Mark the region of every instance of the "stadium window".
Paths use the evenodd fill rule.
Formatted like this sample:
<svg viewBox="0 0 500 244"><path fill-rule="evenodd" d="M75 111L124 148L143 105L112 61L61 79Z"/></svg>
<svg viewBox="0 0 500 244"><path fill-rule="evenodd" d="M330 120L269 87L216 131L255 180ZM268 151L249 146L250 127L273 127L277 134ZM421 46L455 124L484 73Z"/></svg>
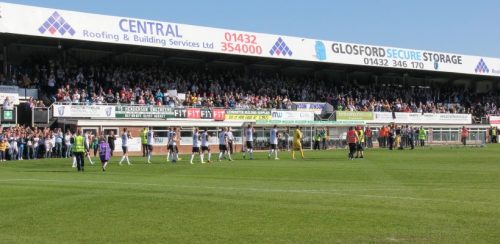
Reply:
<svg viewBox="0 0 500 244"><path fill-rule="evenodd" d="M442 131L441 128L434 128L433 130L432 137L433 141L442 141L441 137L442 135L441 136Z"/></svg>
<svg viewBox="0 0 500 244"><path fill-rule="evenodd" d="M180 136L184 138L185 137L191 137L192 135L192 130L181 130L180 132Z"/></svg>
<svg viewBox="0 0 500 244"><path fill-rule="evenodd" d="M120 135L119 134L119 132L118 128L114 127L116 128L103 128L103 134L105 135L109 135L112 130L114 134L116 136Z"/></svg>

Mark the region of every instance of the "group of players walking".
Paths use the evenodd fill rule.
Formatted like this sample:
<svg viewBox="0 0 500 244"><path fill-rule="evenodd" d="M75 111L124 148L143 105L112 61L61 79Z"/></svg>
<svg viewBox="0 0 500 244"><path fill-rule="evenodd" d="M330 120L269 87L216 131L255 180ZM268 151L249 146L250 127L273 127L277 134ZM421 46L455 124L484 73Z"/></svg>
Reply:
<svg viewBox="0 0 500 244"><path fill-rule="evenodd" d="M406 147L414 148L415 144L424 146L428 132L424 128L390 125L382 127L379 131L378 138L380 147L395 148L402 149ZM349 149L348 159L364 158L364 146L371 147L372 135L373 133L369 127L349 127L346 138ZM206 129L202 130L194 128L192 135L192 149L190 159L190 164L194 164L194 159L198 155L200 164L211 163L211 135ZM90 139L79 130L72 141L73 147L73 167L78 168L79 171L83 171L84 161L86 155L92 165L93 163L89 154L89 143ZM217 161L226 160L233 161L232 155L235 150L234 144L235 138L230 127L224 127L219 131L217 136L219 153ZM179 128L173 127L166 132L167 138L167 162L176 163L179 159L180 132ZM146 163L150 165L156 136L152 128L145 128L140 134L143 156L147 158ZM102 165L102 170L105 171L114 149L114 139L110 140L100 135L98 145L99 155ZM254 159L254 138L255 130L250 123L244 130L243 159ZM281 136L275 124L269 132L269 144L268 159L279 160L278 153L278 142ZM131 165L128 153L129 141L133 139L128 129L124 128L121 134L121 142L123 154L119 162L119 166L124 162ZM295 154L298 150L304 160L304 152L302 146L303 133L298 125L293 132L292 147L292 159L296 159ZM470 132L463 126L461 130L461 142L465 145ZM315 138L315 146L320 138L324 138L318 134ZM111 147L109 141L113 142ZM110 136L114 137L112 132Z"/></svg>
<svg viewBox="0 0 500 244"><path fill-rule="evenodd" d="M192 136L192 149L191 153L190 164L194 164L194 158L197 155L201 164L210 163L212 155L210 147L211 138L211 134L205 129L201 131L197 128L194 128ZM234 152L234 142L235 138L230 127L224 127L219 131L218 136L219 152L218 161L225 160L233 161L232 155ZM87 156L92 164L89 154L89 143L90 139L82 136L82 132L78 130L74 140L73 154L74 152L73 165L80 171L84 171L84 157ZM180 133L179 128L172 127L166 132L167 136L167 161L175 163L180 159L178 147L180 143ZM140 133L143 155L146 159L146 164L151 164L151 159L153 155L153 151L156 137L154 131L150 128L145 128ZM99 139L99 156L101 160L102 170L105 171L111 156L114 149L114 144L110 147L109 142L103 135ZM244 130L244 135L245 141L243 153L243 158L254 159L254 136L255 130L251 124ZM133 139L130 132L127 128L124 128L120 136L123 154L118 165L122 165L125 161L128 165L132 165L128 153L129 142ZM278 153L278 141L280 136L276 125L270 130L269 137L269 149L268 158L274 157L275 160L279 160ZM293 134L292 149L292 158L295 159L295 152L299 150L303 160L304 154L301 142L303 137L300 127L297 126ZM207 155L207 161L204 160Z"/></svg>

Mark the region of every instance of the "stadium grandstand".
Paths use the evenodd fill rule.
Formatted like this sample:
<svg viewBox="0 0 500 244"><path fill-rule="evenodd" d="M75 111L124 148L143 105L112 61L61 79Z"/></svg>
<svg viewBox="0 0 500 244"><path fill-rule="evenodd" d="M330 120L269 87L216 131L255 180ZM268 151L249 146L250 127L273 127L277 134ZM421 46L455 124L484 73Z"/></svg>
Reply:
<svg viewBox="0 0 500 244"><path fill-rule="evenodd" d="M47 136L50 129L62 128L62 133L82 129L95 135L112 131L117 134L127 126L136 138L146 125L159 133L155 143L164 146L165 131L174 126L181 128L182 145L189 149L192 127L204 127L215 133L222 127L233 127L238 150L242 149L242 129L249 123L254 123L264 149L266 128L278 124L283 132L296 125L305 126L305 147L312 147L313 134L319 129L327 128L329 147L343 146L348 125L371 126L375 132L373 140L377 146L378 131L382 126L393 123L427 128L429 144L460 143L460 128L465 125L471 129L470 140L481 144L489 139L490 129L499 114L500 59L398 48L366 45L211 28L149 20L84 13L4 3L0 3L0 101L2 105L1 121L4 131L23 127L16 132L32 139L36 135ZM140 153L139 139L130 151Z"/></svg>

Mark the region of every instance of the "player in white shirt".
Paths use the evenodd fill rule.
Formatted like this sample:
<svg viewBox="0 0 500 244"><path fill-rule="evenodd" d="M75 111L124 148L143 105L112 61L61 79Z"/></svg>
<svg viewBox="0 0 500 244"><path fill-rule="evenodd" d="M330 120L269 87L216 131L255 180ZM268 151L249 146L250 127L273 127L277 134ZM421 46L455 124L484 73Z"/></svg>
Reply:
<svg viewBox="0 0 500 244"><path fill-rule="evenodd" d="M90 144L92 141L92 135L90 131L88 131L85 135L85 147L87 148L91 148L90 145ZM89 152L87 152L86 155L91 165L94 165L94 162L92 160Z"/></svg>
<svg viewBox="0 0 500 244"><path fill-rule="evenodd" d="M168 139L168 149L170 153L168 158L167 160L173 162L171 163L176 163L178 159L178 152L177 143L178 137L176 128L175 127L169 132Z"/></svg>
<svg viewBox="0 0 500 244"><path fill-rule="evenodd" d="M275 159L276 160L278 160L278 152L277 148L278 140L278 134L277 125L273 125L275 126L270 130L270 148L268 156L268 159L272 158L271 157L271 155L274 151Z"/></svg>
<svg viewBox="0 0 500 244"><path fill-rule="evenodd" d="M233 152L233 147L234 137L231 126L226 128L226 133L228 141L228 145L227 143L229 154L231 154L232 156Z"/></svg>
<svg viewBox="0 0 500 244"><path fill-rule="evenodd" d="M167 131L166 133L167 137L167 162L171 161L170 160L170 155L171 153L169 144L171 135L172 128L170 127Z"/></svg>
<svg viewBox="0 0 500 244"><path fill-rule="evenodd" d="M251 124L249 124L247 128L246 130L245 128L245 134L246 148L243 158L246 158L246 155L248 152L250 160L251 159L253 159L253 135L255 131L255 130Z"/></svg>
<svg viewBox="0 0 500 244"><path fill-rule="evenodd" d="M200 134L198 128L195 128L193 132L192 139L192 153L191 155L190 164L194 164L193 161L196 152L199 156L202 164L206 163L203 161L203 154L201 154L200 149Z"/></svg>
<svg viewBox="0 0 500 244"><path fill-rule="evenodd" d="M132 138L127 130L127 128L124 128L121 137L122 145L123 155L119 163L119 165L122 165L123 160L127 160L128 165L131 165L128 155L128 140Z"/></svg>
<svg viewBox="0 0 500 244"><path fill-rule="evenodd" d="M205 130L200 134L201 144L201 156L203 161L204 153L207 152L208 152L208 163L211 163L211 154L209 142L210 136L208 133L206 127Z"/></svg>
<svg viewBox="0 0 500 244"><path fill-rule="evenodd" d="M154 133L152 129L150 127L146 134L147 143L146 147L147 159L147 163L150 164L151 164L151 159L153 150L154 138Z"/></svg>
<svg viewBox="0 0 500 244"><path fill-rule="evenodd" d="M221 160L223 155L225 159L226 157L227 154L229 160L232 161L233 161L230 154L229 154L227 146L228 142L226 128L222 128L219 134L219 151L220 151L218 159L219 163Z"/></svg>

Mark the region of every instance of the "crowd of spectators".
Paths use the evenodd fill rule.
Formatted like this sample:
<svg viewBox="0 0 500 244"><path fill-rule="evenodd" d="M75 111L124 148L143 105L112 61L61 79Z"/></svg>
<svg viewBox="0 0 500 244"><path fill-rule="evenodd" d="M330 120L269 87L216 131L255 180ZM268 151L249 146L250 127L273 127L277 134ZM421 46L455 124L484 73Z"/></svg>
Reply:
<svg viewBox="0 0 500 244"><path fill-rule="evenodd" d="M390 83L363 85L355 81L347 82L323 80L306 75L293 75L289 77L282 74L271 74L260 71L246 71L235 69L195 69L190 67L160 66L139 67L111 66L78 66L51 61L47 64L36 65L13 76L10 80L0 75L0 83L12 83L29 87L43 87L49 102L96 104L110 103L167 106L188 106L263 109L290 109L293 101L327 102L333 105L335 110L354 111L418 112L427 113L471 113L478 117L488 114L500 114L500 109L496 106L500 101L500 96L492 92L487 94L477 94L464 89L434 86L408 86ZM180 96L168 91L175 90Z"/></svg>
<svg viewBox="0 0 500 244"><path fill-rule="evenodd" d="M14 126L8 126L2 127L0 124L0 161L13 160L25 160L45 158L69 158L73 156L72 148L74 141L74 135L69 129L65 132L60 128L43 128L24 126L18 124ZM98 149L98 135L93 135L89 130L84 134L85 138L86 147L93 151L93 156L96 157ZM117 136L111 131L105 138L113 145L112 150L114 150L114 142Z"/></svg>
<svg viewBox="0 0 500 244"><path fill-rule="evenodd" d="M70 145L70 139L72 135L68 131L65 135L60 129L51 130L50 128L40 128L17 125L14 127L8 127L2 128L0 125L0 161L11 160L17 160L58 157L69 157L71 152L69 145Z"/></svg>

